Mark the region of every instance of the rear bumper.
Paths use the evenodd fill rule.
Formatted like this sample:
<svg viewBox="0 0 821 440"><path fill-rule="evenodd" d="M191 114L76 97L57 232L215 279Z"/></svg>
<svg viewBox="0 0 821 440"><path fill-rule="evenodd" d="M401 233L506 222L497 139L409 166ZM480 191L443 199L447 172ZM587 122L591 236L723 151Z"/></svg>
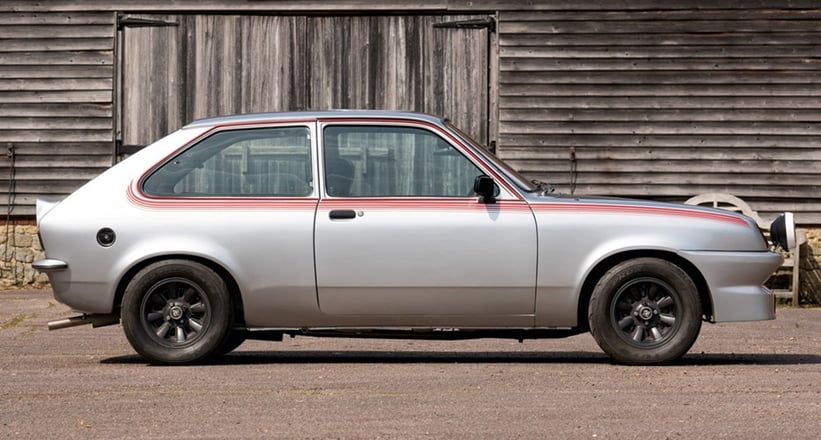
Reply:
<svg viewBox="0 0 821 440"><path fill-rule="evenodd" d="M723 252L701 251L683 251L679 253L694 264L702 274L708 285L713 303L714 322L752 321L775 319L775 302L773 293L762 285L782 263L783 259L781 255L769 251L757 252Z"/></svg>
<svg viewBox="0 0 821 440"><path fill-rule="evenodd" d="M68 269L68 263L62 260L46 258L33 262L32 266L34 269L44 273L48 273L62 271Z"/></svg>
<svg viewBox="0 0 821 440"><path fill-rule="evenodd" d="M68 263L60 259L45 258L32 263L33 268L48 275L54 296L56 300L69 306L74 310L89 314L104 314L112 312L112 298L105 288L106 284L99 282L82 282L72 279L73 275Z"/></svg>

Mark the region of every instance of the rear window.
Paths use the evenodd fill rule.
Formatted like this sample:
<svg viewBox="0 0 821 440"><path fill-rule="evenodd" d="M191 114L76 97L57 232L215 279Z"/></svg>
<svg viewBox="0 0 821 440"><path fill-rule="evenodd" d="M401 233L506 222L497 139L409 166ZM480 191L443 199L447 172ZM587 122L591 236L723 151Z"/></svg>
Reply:
<svg viewBox="0 0 821 440"><path fill-rule="evenodd" d="M268 127L262 128L220 131L195 144L159 167L143 182L143 190L146 194L155 196L236 197L292 197L307 196L313 193L313 179L312 175L310 133L307 127Z"/></svg>

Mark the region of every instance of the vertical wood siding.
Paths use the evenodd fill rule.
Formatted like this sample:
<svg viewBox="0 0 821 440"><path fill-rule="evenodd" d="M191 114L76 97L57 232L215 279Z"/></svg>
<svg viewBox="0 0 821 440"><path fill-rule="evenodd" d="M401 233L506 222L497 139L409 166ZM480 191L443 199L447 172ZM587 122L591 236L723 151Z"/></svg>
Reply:
<svg viewBox="0 0 821 440"><path fill-rule="evenodd" d="M714 10L687 9L688 2L636 4L637 10L623 10L583 1L552 11L502 12L500 18L500 155L530 176L560 184L566 191L570 182L570 148L575 149L578 171L576 193L642 197L682 201L699 192L729 192L745 199L767 217L784 210L796 211L799 223L821 223L821 48L821 11L768 8L742 2L721 10L721 2L711 6Z"/></svg>
<svg viewBox="0 0 821 440"><path fill-rule="evenodd" d="M121 81L121 96L122 104L118 110L119 126L119 141L125 145L140 145L140 139L157 139L181 126L185 112L185 104L180 88L185 86L186 71L182 56L186 41L180 36L178 16L153 16L155 20L178 25L166 26L126 28L120 32L126 35L136 34L138 38L121 37L120 69ZM126 59L129 66L137 66L129 69L125 68Z"/></svg>
<svg viewBox="0 0 821 440"><path fill-rule="evenodd" d="M176 23L175 27L125 28L124 33L123 66L123 144L128 145L145 145L194 119L239 113L350 108L420 111L449 117L482 142L487 139L488 109L488 30L435 28L434 23L480 18L485 16L316 16L154 15L140 18Z"/></svg>
<svg viewBox="0 0 821 440"><path fill-rule="evenodd" d="M112 103L114 15L110 13L79 13L0 13L0 148L0 209L7 213L9 199L14 207L13 215L31 215L36 196L64 196L112 165Z"/></svg>
<svg viewBox="0 0 821 440"><path fill-rule="evenodd" d="M449 118L482 143L487 141L488 45L488 30L482 29L434 28L435 23L454 22L486 17L477 16L453 15L447 16L318 17L309 19L309 79L309 109L361 108L418 111Z"/></svg>

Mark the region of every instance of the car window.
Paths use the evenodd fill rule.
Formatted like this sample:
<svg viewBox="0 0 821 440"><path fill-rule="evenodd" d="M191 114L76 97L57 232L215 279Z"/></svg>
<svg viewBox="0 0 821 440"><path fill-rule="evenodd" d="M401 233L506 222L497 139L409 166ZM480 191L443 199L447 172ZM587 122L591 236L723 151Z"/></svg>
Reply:
<svg viewBox="0 0 821 440"><path fill-rule="evenodd" d="M144 181L143 190L146 194L160 196L194 196L237 197L306 196L312 193L310 142L308 127L278 127L266 128L220 131L197 143L161 166Z"/></svg>
<svg viewBox="0 0 821 440"><path fill-rule="evenodd" d="M327 194L332 196L345 197L467 197L474 195L473 189L474 179L483 172L450 144L434 133L420 128L385 126L357 126L342 125L325 127L324 132L324 157Z"/></svg>

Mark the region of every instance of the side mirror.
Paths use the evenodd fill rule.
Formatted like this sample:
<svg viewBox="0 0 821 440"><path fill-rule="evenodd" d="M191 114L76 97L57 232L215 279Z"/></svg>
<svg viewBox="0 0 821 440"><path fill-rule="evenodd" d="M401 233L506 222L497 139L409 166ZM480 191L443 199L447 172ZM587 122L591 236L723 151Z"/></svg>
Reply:
<svg viewBox="0 0 821 440"><path fill-rule="evenodd" d="M496 197L499 193L499 189L492 178L486 175L480 175L475 178L474 185L474 192L480 196L480 201L483 203L492 204L496 202Z"/></svg>

